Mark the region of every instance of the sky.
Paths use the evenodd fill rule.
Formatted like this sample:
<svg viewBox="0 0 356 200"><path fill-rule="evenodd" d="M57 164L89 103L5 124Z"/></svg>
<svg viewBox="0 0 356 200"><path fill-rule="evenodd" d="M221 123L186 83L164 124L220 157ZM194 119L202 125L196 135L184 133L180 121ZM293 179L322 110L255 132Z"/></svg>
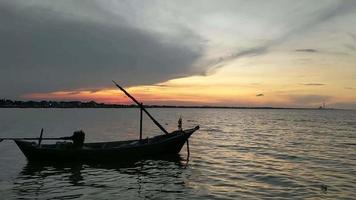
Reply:
<svg viewBox="0 0 356 200"><path fill-rule="evenodd" d="M356 109L356 0L252 0L248 1L230 0L163 1L149 0L145 1L131 0L63 0L59 1L45 0L0 0L0 98L24 100L69 100L94 101L108 103L133 103L111 84L111 80L115 80L141 101L147 104L170 105L252 106L297 107L318 107L325 102L326 107Z"/></svg>

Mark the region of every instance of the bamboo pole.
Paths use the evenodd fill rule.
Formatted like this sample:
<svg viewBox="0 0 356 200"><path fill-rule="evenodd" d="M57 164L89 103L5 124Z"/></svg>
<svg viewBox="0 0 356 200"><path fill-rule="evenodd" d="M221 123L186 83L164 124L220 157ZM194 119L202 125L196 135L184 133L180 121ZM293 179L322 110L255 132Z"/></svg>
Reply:
<svg viewBox="0 0 356 200"><path fill-rule="evenodd" d="M168 134L168 132L159 122L155 120L153 116L144 108L142 104L141 104L132 96L123 88L114 81L111 81L121 90L130 98L144 111L155 124L157 127L161 129L161 131L162 131L166 134Z"/></svg>
<svg viewBox="0 0 356 200"><path fill-rule="evenodd" d="M43 127L41 130L40 137L38 142L38 146L40 146L43 138L42 135L43 137Z"/></svg>
<svg viewBox="0 0 356 200"><path fill-rule="evenodd" d="M14 138L8 137L10 138L0 138L0 142L4 140L37 140L41 139L38 137L30 138L24 137L26 138ZM72 140L68 137L61 137L59 138L42 138L42 140Z"/></svg>

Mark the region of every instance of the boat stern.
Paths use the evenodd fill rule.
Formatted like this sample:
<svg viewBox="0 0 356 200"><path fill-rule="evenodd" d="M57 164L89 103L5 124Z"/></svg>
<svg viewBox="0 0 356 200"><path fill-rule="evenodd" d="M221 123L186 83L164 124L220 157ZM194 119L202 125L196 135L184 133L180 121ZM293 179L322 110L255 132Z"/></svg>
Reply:
<svg viewBox="0 0 356 200"><path fill-rule="evenodd" d="M31 142L20 140L14 140L14 141L19 148L29 161L32 157L33 153L36 149L36 144L35 142Z"/></svg>

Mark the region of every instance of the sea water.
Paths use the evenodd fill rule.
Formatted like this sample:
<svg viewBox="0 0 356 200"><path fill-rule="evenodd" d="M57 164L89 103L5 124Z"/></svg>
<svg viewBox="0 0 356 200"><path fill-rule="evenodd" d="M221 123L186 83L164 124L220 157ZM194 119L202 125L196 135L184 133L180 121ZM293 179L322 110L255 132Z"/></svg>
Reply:
<svg viewBox="0 0 356 200"><path fill-rule="evenodd" d="M189 139L190 153L189 161L187 161L187 148L183 148L178 159L168 160L141 160L127 162L123 161L118 164L52 163L29 163L13 141L4 141L0 143L0 199L356 199L356 112L347 110L310 110L238 109L210 109L158 108L149 110L162 125L171 131L177 129L177 121L181 115L183 119L183 128L191 128L199 124L201 128ZM124 109L0 109L0 137L38 137L43 127L45 137L71 136L74 130L83 130L86 134L86 142L109 141L135 139L139 138L139 109L126 108ZM144 117L143 138L163 134L148 118Z"/></svg>

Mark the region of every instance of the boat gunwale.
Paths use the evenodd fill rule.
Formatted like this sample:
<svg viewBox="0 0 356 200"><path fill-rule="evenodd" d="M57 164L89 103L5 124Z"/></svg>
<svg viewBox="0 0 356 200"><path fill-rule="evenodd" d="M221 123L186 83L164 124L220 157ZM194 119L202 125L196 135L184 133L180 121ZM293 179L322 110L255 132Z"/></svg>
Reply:
<svg viewBox="0 0 356 200"><path fill-rule="evenodd" d="M91 150L96 151L101 150L105 150L126 149L140 147L144 147L157 144L166 142L184 136L182 135L187 135L187 139L197 130L199 129L198 125L197 127L190 129L179 131L173 131L172 133L165 135L159 135L146 139L142 139L141 143L139 139L133 140L127 140L104 142L84 143L83 148L76 149L68 148L58 148L58 144L42 144L41 146L37 146L35 142L30 142L22 140L15 140L15 142L18 141L23 144L28 148L40 150L57 150L61 151L76 150L90 151ZM117 145L113 144L117 143Z"/></svg>

